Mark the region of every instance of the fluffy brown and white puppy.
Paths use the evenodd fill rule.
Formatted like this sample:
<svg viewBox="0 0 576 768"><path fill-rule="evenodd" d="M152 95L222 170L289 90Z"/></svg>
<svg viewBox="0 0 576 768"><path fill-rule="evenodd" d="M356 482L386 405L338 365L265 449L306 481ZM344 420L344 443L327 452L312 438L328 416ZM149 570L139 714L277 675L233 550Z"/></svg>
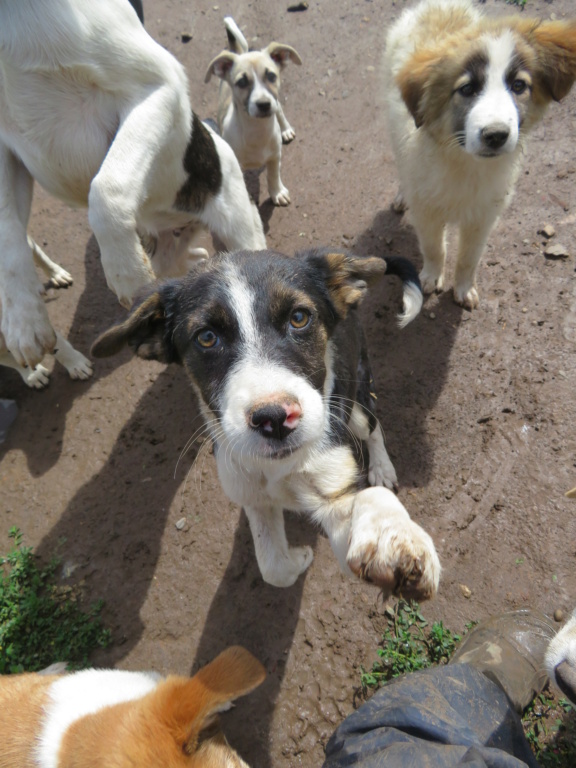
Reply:
<svg viewBox="0 0 576 768"><path fill-rule="evenodd" d="M191 109L186 73L173 56L149 36L128 0L22 0L0 4L0 301L2 305L1 329L7 346L19 365L35 366L55 346L56 338L45 308L27 234L34 179L50 193L75 206L87 205L90 224L96 237L107 282L123 304L129 306L137 290L156 276L155 263L164 267L164 274L177 274L187 267L186 252L190 236L200 226L213 230L228 248L265 248L265 240L258 212L250 200L238 162L230 146L201 122ZM141 241L158 240L152 263Z"/></svg>
<svg viewBox="0 0 576 768"><path fill-rule="evenodd" d="M404 11L388 33L384 61L384 74L390 133L400 178L400 190L417 234L424 262L420 277L424 293L444 288L445 230L450 223L458 227L459 239L454 288L455 301L470 310L478 305L476 274L489 234L511 198L520 167L527 134L543 114L550 101L562 99L570 89L576 76L576 22L542 22L522 16L488 19L468 0L426 0Z"/></svg>
<svg viewBox="0 0 576 768"><path fill-rule="evenodd" d="M282 144L294 140L295 133L285 116L279 99L280 73L288 61L301 65L300 56L291 46L272 42L264 50L250 51L247 41L232 17L226 17L224 21L226 28L230 50L221 52L209 65L205 79L208 83L213 73L221 79L218 110L218 124L222 137L230 144L244 170L256 170L266 166L268 189L272 202L276 205L285 206L291 202L288 190L281 181L280 174Z"/></svg>
<svg viewBox="0 0 576 768"><path fill-rule="evenodd" d="M163 678L155 673L92 669L65 675L24 674L0 677L0 768L152 768L247 768L246 764L228 744L218 724L218 713L229 708L233 699L250 692L264 680L265 672L261 664L246 650L236 646L226 650L191 678L172 676Z"/></svg>
<svg viewBox="0 0 576 768"><path fill-rule="evenodd" d="M347 253L315 248L292 257L274 252L220 254L196 266L185 278L160 285L143 296L125 321L105 332L92 346L95 357L113 354L127 344L141 357L182 364L194 388L214 446L220 480L227 495L244 508L252 530L257 560L264 580L276 586L290 586L312 561L311 547L289 547L284 528L283 509L301 512L323 527L343 570L379 584L387 594L395 591L425 599L437 590L440 566L431 538L415 523L390 489L397 479L385 448L382 432L374 414L374 395L365 341L356 309L367 291L367 282L386 272L400 276L404 283L403 326L417 315L423 302L415 268L404 259L359 258Z"/></svg>

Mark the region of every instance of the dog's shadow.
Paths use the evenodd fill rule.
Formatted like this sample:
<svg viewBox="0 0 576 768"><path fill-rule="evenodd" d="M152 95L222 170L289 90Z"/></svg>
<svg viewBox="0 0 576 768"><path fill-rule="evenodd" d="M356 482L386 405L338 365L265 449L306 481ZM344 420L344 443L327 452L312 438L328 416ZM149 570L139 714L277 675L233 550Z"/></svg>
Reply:
<svg viewBox="0 0 576 768"><path fill-rule="evenodd" d="M426 429L427 415L434 407L445 385L449 370L450 357L461 322L468 313L453 302L451 290L425 298L422 313L404 329L398 329L396 317L402 306L402 291L400 280L385 277L371 288L362 307L363 324L367 339L377 401L377 415L385 432L387 447L397 472L400 486L423 486L431 479L434 463L433 448L429 442ZM357 255L405 256L420 270L421 258L415 233L400 214L387 208L376 215L370 227L359 235L351 248Z"/></svg>

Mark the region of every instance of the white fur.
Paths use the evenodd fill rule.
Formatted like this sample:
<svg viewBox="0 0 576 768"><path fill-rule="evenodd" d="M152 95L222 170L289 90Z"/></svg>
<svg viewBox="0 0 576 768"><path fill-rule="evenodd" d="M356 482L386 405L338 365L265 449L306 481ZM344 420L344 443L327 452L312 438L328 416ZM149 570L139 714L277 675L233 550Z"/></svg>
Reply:
<svg viewBox="0 0 576 768"><path fill-rule="evenodd" d="M551 680L557 684L556 672L557 668L564 663L573 671L572 692L571 698L576 704L576 609L571 617L552 640L549 645L545 659L546 669Z"/></svg>
<svg viewBox="0 0 576 768"><path fill-rule="evenodd" d="M36 756L39 768L56 768L60 765L59 754L63 736L70 726L79 719L107 707L141 698L156 688L162 678L155 673L133 672L114 670L99 670L91 669L64 676L51 685L44 723L38 741Z"/></svg>
<svg viewBox="0 0 576 768"><path fill-rule="evenodd" d="M345 490L355 485L359 470L349 446L331 446L329 438L329 397L333 384L333 347L329 344L326 351L327 378L323 395L311 386L304 376L295 373L277 361L263 357L261 336L256 320L254 291L231 269L226 280L227 291L239 325L242 348L234 368L228 372L219 398L222 416L217 426L210 418L207 403L203 408L218 445L216 457L219 476L225 493L236 503L244 507L252 532L258 564L264 580L277 587L291 586L311 562L313 555L310 547L290 547L285 534L283 509L307 513L326 530L343 571L351 573L347 563L351 556L361 560L364 546L367 560L372 558L372 547L378 552L378 573L385 562L394 572L397 566L410 570L412 560L422 562L423 580L430 596L437 589L440 567L432 540L413 522L400 502L390 492L354 493ZM291 453L279 458L270 455L269 441L249 426L247 416L256 403L294 401L302 410ZM370 435L367 419L356 404L351 411L350 429L357 437L368 442L370 453L370 483L396 484L396 474L387 454L379 425Z"/></svg>
<svg viewBox="0 0 576 768"><path fill-rule="evenodd" d="M156 276L141 243L140 236L189 226L191 222L211 228L229 248L264 248L265 240L260 219L247 194L240 167L226 142L214 136L224 178L220 191L197 215L173 208L175 197L186 178L182 160L191 135L191 108L186 77L180 64L148 35L127 0L20 0L0 5L0 241L0 299L3 309L1 328L8 348L19 365L35 366L56 344L41 294L41 286L33 268L32 247L26 235L34 178L52 194L73 205L89 205L89 220L99 244L106 281L124 305L129 306L137 290Z"/></svg>
<svg viewBox="0 0 576 768"><path fill-rule="evenodd" d="M469 0L424 0L415 7L405 10L388 33L384 61L384 86L387 100L390 135L400 178L401 191L417 234L424 262L420 278L425 293L444 288L444 267L446 254L445 229L448 224L456 224L459 230L459 240L454 290L455 301L469 309L476 307L479 301L476 283L476 271L490 233L498 218L510 201L521 164L522 144L518 139L518 114L501 77L512 52L512 38L508 32L494 38L485 37L484 41L490 61L486 91L468 117L466 127L465 150L451 143L441 143L424 127L416 128L414 119L407 108L396 82L396 78L416 49L431 45L427 16L442 7L467 16L471 23L480 20L480 14ZM500 155L479 160L479 131L494 120L503 121L510 129L510 135Z"/></svg>
<svg viewBox="0 0 576 768"><path fill-rule="evenodd" d="M218 122L222 137L231 145L243 170L259 169L266 166L268 188L272 202L276 205L285 206L291 204L290 195L280 176L282 144L291 142L295 137L294 130L285 117L278 95L280 78L280 66L272 59L268 48L260 51L249 51L248 44L232 17L225 17L224 22L227 29L235 38L237 52L222 54L211 62L206 77L206 82L214 72L221 80L218 114ZM252 86L242 89L235 87L238 72L248 72ZM298 54L288 46L283 46L297 65L301 63ZM277 79L276 83L272 84L266 80L265 72L273 72ZM268 111L263 115L260 105L267 105Z"/></svg>

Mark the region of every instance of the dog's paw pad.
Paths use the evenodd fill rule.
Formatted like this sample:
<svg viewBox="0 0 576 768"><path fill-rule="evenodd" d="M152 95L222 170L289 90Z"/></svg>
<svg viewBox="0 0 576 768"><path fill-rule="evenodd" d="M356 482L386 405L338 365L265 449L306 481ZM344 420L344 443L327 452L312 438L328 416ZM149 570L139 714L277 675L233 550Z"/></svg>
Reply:
<svg viewBox="0 0 576 768"><path fill-rule="evenodd" d="M264 581L276 587L288 587L293 585L301 574L308 568L313 559L313 549L309 546L303 546L301 547L290 547L288 551L288 555L279 559L274 562L272 567L262 574Z"/></svg>
<svg viewBox="0 0 576 768"><path fill-rule="evenodd" d="M459 290L454 287L454 299L456 303L466 309L470 310L476 309L479 305L479 296L476 287L473 287L468 290Z"/></svg>
<svg viewBox="0 0 576 768"><path fill-rule="evenodd" d="M73 284L73 276L61 267L59 267L53 271L48 282L51 287L56 288L67 288Z"/></svg>
<svg viewBox="0 0 576 768"><path fill-rule="evenodd" d="M278 193L271 195L271 199L274 205L279 206L286 206L290 205L291 201L288 189L284 188Z"/></svg>
<svg viewBox="0 0 576 768"><path fill-rule="evenodd" d="M37 389L44 389L49 383L49 371L43 366L39 364L28 374L23 376L24 381L29 387Z"/></svg>
<svg viewBox="0 0 576 768"><path fill-rule="evenodd" d="M426 294L430 294L436 292L443 292L444 278L443 274L430 273L423 269L420 274L419 277L423 293Z"/></svg>

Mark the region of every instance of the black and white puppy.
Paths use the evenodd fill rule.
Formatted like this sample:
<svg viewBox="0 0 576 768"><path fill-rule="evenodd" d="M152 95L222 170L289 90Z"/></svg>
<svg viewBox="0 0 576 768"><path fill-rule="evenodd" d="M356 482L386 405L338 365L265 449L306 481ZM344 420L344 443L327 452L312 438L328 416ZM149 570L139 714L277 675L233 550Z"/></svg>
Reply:
<svg viewBox="0 0 576 768"><path fill-rule="evenodd" d="M381 586L385 593L398 592L425 600L436 592L441 567L431 537L416 524L390 489L397 480L374 411L374 394L365 342L356 309L367 292L367 282L387 272L401 277L404 284L404 312L399 325L408 324L419 312L423 299L414 267L404 259L360 258L344 252L315 249L290 257L271 251L224 253L198 264L186 277L150 287L134 306L126 320L102 334L91 349L96 357L114 354L127 344L142 358L181 363L190 378L214 444L220 480L227 495L245 509L253 535L257 559L264 580L276 586L290 586L312 561L311 547L289 547L284 528L283 509L304 512L325 529L341 567Z"/></svg>

